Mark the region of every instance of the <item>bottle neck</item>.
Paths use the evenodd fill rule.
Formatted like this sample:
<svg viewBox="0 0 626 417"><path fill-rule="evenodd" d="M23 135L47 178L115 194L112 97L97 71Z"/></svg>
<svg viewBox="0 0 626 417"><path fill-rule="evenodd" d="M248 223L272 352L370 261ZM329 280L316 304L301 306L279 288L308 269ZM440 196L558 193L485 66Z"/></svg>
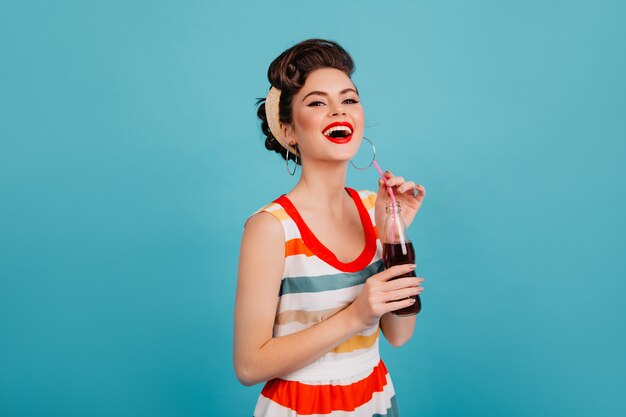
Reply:
<svg viewBox="0 0 626 417"><path fill-rule="evenodd" d="M385 204L385 212L387 215L395 213L394 212L394 208L396 213L401 213L402 211L400 203L396 202L395 205L393 203L389 202Z"/></svg>
<svg viewBox="0 0 626 417"><path fill-rule="evenodd" d="M390 244L401 244L411 242L406 231L406 226L402 215L401 214L401 208L400 204L396 202L396 204L390 203L386 203L386 214L382 237L380 242Z"/></svg>

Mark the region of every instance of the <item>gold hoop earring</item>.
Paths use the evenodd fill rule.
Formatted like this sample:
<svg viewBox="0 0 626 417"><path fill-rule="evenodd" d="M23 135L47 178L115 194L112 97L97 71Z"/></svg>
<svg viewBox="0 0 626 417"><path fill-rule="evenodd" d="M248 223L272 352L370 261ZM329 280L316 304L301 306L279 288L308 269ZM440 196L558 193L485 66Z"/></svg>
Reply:
<svg viewBox="0 0 626 417"><path fill-rule="evenodd" d="M371 162L366 166L364 168L356 166L351 159L350 162L354 168L358 169L359 170L365 170L371 166L374 162L376 155L376 150L374 145L372 141L366 137L364 136L363 135L363 139L370 143L371 147L372 147L373 155Z"/></svg>
<svg viewBox="0 0 626 417"><path fill-rule="evenodd" d="M295 157L295 165L293 171L288 170L290 169L288 164L290 151L288 147L287 149L287 153L285 159L287 172L292 176L294 176L297 169L298 164L298 160L297 145L293 144L294 145L290 144L291 146L295 146L296 148L296 152L294 153Z"/></svg>

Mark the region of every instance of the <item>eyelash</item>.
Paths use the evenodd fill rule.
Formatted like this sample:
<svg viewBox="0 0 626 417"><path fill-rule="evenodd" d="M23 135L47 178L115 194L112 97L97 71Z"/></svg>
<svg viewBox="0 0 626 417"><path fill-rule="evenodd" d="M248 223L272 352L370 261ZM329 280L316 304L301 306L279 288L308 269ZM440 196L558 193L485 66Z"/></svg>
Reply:
<svg viewBox="0 0 626 417"><path fill-rule="evenodd" d="M309 103L308 107L320 107L314 104L318 103L323 104L324 104L323 102L319 101L316 101ZM348 103L350 104L354 104L359 103L359 101L354 99L347 99L343 101L345 102L347 101L351 101L354 103Z"/></svg>

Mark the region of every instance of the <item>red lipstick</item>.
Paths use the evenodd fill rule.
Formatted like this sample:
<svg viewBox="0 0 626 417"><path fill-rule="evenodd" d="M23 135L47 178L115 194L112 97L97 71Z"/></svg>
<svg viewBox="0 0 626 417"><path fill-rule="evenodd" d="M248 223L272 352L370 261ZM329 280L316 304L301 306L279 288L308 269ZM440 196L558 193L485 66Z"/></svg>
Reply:
<svg viewBox="0 0 626 417"><path fill-rule="evenodd" d="M350 131L349 135L342 137L335 137L324 135L325 138L334 143L339 144L343 144L347 143L351 140L354 129L350 123L346 122L335 122L328 125L323 129L322 134L331 128L339 126L343 126L348 127Z"/></svg>

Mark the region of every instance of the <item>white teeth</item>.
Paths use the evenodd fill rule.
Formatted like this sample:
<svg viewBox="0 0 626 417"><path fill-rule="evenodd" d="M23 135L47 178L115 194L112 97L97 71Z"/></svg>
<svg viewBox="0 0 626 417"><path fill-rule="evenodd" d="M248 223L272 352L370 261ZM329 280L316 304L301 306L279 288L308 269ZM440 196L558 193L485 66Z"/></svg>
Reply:
<svg viewBox="0 0 626 417"><path fill-rule="evenodd" d="M335 126L323 132L324 137L325 136L329 136L333 131L337 131L340 130L349 132L351 135L352 131L348 126Z"/></svg>

